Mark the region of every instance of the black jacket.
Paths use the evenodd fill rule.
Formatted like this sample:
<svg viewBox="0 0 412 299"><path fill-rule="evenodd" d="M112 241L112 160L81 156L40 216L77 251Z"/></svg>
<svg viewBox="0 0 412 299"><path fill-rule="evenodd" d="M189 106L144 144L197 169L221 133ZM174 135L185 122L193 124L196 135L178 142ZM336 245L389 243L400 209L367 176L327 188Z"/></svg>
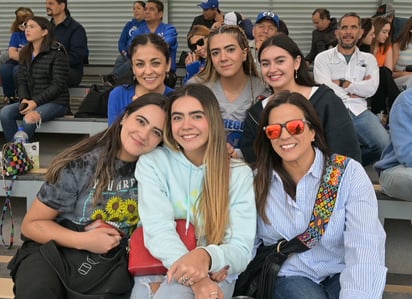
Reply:
<svg viewBox="0 0 412 299"><path fill-rule="evenodd" d="M331 153L338 153L355 159L360 162L361 160L361 154L360 147L354 127L353 123L345 106L342 101L334 92L334 91L325 85L320 85L316 92L312 96L310 100L316 111L322 123L328 145ZM258 134L260 118L263 110L262 101L259 101L249 109L244 124L244 130L241 149L246 162L253 164L256 160L256 155L253 146L255 138Z"/></svg>
<svg viewBox="0 0 412 299"><path fill-rule="evenodd" d="M64 48L60 43L56 43L47 51L39 53L30 63L20 64L17 76L18 95L20 99L25 99L24 98L35 101L38 106L48 102L52 102L63 105L69 106L69 90L67 85L69 66L68 57Z"/></svg>
<svg viewBox="0 0 412 299"><path fill-rule="evenodd" d="M312 31L312 41L310 53L309 52L304 59L310 62L313 62L317 54L321 52L337 45L337 39L335 35L335 31L337 28L337 21L335 18L331 18L331 21L327 29L323 31L315 30Z"/></svg>

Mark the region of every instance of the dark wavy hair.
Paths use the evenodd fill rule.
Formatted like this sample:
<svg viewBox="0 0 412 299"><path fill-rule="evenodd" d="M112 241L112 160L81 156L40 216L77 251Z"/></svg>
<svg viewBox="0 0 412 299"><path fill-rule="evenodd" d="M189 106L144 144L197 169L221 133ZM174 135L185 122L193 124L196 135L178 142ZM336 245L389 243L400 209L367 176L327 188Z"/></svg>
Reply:
<svg viewBox="0 0 412 299"><path fill-rule="evenodd" d="M321 122L314 107L302 94L295 92L281 91L271 99L263 110L262 117L260 122L258 134L255 141L255 151L258 158L256 164L257 174L254 183L257 209L260 216L266 223L269 223L265 210L267 200L273 175L273 171L277 172L282 180L285 191L294 199L296 195L296 184L290 175L283 166L282 159L273 148L270 139L268 139L263 129L269 122L269 117L272 110L284 104L290 104L295 106L303 112L305 120L311 123L306 125L311 129L315 131L315 139L312 145L320 150L325 156L325 161L329 157L330 153L326 140Z"/></svg>

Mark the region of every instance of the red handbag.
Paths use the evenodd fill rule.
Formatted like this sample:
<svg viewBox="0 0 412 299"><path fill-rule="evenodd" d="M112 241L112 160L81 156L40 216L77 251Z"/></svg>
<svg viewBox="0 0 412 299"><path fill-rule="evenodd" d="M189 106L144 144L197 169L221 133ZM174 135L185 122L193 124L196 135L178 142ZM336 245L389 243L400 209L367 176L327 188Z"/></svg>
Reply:
<svg viewBox="0 0 412 299"><path fill-rule="evenodd" d="M167 269L163 265L161 261L153 257L146 247L144 246L143 227L141 226L134 231L130 239L129 249L130 247L128 268L130 273L134 276L151 275L163 275L167 273ZM186 235L186 220L178 219L176 222L176 230L186 247L190 251L196 248L197 244L194 226L190 224Z"/></svg>

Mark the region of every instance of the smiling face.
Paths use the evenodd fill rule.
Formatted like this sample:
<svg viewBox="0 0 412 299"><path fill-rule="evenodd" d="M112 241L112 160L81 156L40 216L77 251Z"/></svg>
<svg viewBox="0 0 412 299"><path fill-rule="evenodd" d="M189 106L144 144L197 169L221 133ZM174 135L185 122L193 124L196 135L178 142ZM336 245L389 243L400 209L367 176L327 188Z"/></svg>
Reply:
<svg viewBox="0 0 412 299"><path fill-rule="evenodd" d="M282 163L285 167L297 165L307 167L307 165L311 165L314 159L314 150L312 146L312 142L315 137L315 133L306 123L303 132L297 135L290 135L288 131L283 127L279 138L270 140L272 146L274 150L282 159ZM283 124L289 121L299 119L305 119L303 111L294 105L286 103L272 109L269 115L268 124Z"/></svg>
<svg viewBox="0 0 412 299"><path fill-rule="evenodd" d="M147 92L157 92L162 94L164 86L164 81L166 74L170 69L170 60L168 63L164 54L152 44L148 43L149 44L137 46L131 57L133 72L139 85L139 88L143 88Z"/></svg>
<svg viewBox="0 0 412 299"><path fill-rule="evenodd" d="M191 96L182 96L174 101L171 108L171 129L174 140L182 147L185 155L190 161L196 165L201 165L207 147L209 136L209 123L206 117L204 109L199 100Z"/></svg>
<svg viewBox="0 0 412 299"><path fill-rule="evenodd" d="M214 67L221 77L229 78L234 76L241 72L243 73L243 63L247 58L247 49L241 49L237 40L235 36L231 34L224 33L222 34L217 34L210 38L209 37L210 54L212 61Z"/></svg>
<svg viewBox="0 0 412 299"><path fill-rule="evenodd" d="M122 145L118 158L123 161L136 161L138 156L150 152L161 142L165 120L166 113L158 106L154 105L147 105L128 115L124 116L121 123L122 125L120 136Z"/></svg>
<svg viewBox="0 0 412 299"><path fill-rule="evenodd" d="M300 55L295 59L287 51L282 48L275 46L267 46L261 53L260 59L261 71L264 81L269 85L276 91L287 90L293 90L296 83L294 78L295 74L295 70L299 68L301 61Z"/></svg>

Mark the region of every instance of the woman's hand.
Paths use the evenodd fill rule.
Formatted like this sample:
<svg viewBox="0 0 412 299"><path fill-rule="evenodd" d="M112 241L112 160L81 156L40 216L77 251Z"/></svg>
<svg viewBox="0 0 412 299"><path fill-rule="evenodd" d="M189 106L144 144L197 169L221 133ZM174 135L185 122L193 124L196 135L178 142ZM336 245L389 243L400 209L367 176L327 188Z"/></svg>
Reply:
<svg viewBox="0 0 412 299"><path fill-rule="evenodd" d="M199 59L198 55L194 52L189 52L185 59L185 64L186 66L194 62L199 60Z"/></svg>
<svg viewBox="0 0 412 299"><path fill-rule="evenodd" d="M226 279L228 274L228 270L230 266L228 265L227 265L219 271L218 272L210 273L209 274L210 279L216 282L220 282Z"/></svg>
<svg viewBox="0 0 412 299"><path fill-rule="evenodd" d="M208 277L207 277L192 285L192 291L194 292L195 298L196 299L223 299L224 295L220 287L213 281Z"/></svg>
<svg viewBox="0 0 412 299"><path fill-rule="evenodd" d="M122 238L119 232L116 228L96 228L81 233L83 240L84 248L78 248L83 249L94 253L103 254L108 252L119 245Z"/></svg>
<svg viewBox="0 0 412 299"><path fill-rule="evenodd" d="M167 273L167 280L169 284L174 278L178 282L184 285L189 286L193 285L208 276L208 272L211 263L211 259L207 251L201 248L197 248L179 258L169 269Z"/></svg>
<svg viewBox="0 0 412 299"><path fill-rule="evenodd" d="M227 145L226 143L228 152L230 158L234 158L235 159L237 158L237 154L234 147L228 142L227 141Z"/></svg>

